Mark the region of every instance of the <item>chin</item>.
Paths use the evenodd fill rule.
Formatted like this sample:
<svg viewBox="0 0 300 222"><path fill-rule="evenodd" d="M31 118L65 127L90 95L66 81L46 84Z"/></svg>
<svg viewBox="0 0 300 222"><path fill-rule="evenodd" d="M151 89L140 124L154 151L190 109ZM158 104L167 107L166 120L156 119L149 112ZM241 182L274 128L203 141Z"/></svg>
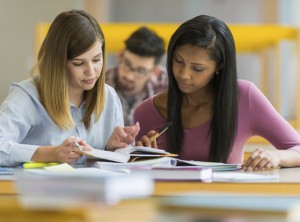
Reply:
<svg viewBox="0 0 300 222"><path fill-rule="evenodd" d="M95 84L93 86L83 87L85 88L83 89L87 91L93 89L95 85Z"/></svg>

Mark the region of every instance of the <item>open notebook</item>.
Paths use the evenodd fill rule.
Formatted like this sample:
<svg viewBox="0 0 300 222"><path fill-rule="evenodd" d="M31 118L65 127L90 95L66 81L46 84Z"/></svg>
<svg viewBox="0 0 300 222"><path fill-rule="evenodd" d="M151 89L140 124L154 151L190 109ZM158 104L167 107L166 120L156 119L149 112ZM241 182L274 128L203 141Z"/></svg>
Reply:
<svg viewBox="0 0 300 222"><path fill-rule="evenodd" d="M120 171L129 169L136 167L183 167L183 166L187 168L192 167L198 167L209 168L213 170L211 171L230 171L242 169L240 164L228 164L212 162L194 161L190 161L182 160L177 158L165 156L164 156L160 158L155 158L143 160L143 159L137 161L131 162L127 162L119 163L115 162L99 161L100 160L91 162L91 166L107 170L116 171Z"/></svg>
<svg viewBox="0 0 300 222"><path fill-rule="evenodd" d="M177 156L176 154L172 154L164 150L141 146L135 146L133 147L132 146L125 148L121 148L114 151L108 151L96 149L94 149L90 151L78 151L78 152L91 158L95 160L108 161L116 162L121 163L132 162L138 159L144 158L150 158L167 157L172 157Z"/></svg>

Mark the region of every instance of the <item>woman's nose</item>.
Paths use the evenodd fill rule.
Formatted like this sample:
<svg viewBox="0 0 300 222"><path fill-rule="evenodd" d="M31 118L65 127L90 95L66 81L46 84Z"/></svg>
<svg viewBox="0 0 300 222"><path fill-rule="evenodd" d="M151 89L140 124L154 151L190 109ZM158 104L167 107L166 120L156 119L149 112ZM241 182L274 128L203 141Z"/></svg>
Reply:
<svg viewBox="0 0 300 222"><path fill-rule="evenodd" d="M190 79L190 71L187 67L183 67L180 71L180 77L183 79Z"/></svg>
<svg viewBox="0 0 300 222"><path fill-rule="evenodd" d="M87 75L91 75L93 72L93 68L92 64L87 64L87 66L85 68L84 74Z"/></svg>

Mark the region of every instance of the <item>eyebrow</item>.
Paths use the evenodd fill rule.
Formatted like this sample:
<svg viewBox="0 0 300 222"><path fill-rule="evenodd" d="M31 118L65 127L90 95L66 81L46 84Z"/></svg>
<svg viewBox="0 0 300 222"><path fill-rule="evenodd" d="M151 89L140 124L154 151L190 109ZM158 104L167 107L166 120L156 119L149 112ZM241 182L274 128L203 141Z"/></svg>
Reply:
<svg viewBox="0 0 300 222"><path fill-rule="evenodd" d="M182 59L182 57L178 52L174 52L175 55L181 57Z"/></svg>
<svg viewBox="0 0 300 222"><path fill-rule="evenodd" d="M206 64L198 63L193 63L193 62L190 64L197 65L201 65L202 66ZM177 52L175 52L176 56L178 56L182 59L184 58Z"/></svg>
<svg viewBox="0 0 300 222"><path fill-rule="evenodd" d="M80 60L81 61L86 59L75 58L71 60L74 60L72 61L76 60ZM99 56L103 54L101 53L99 53L99 54L93 57L94 58Z"/></svg>
<svg viewBox="0 0 300 222"><path fill-rule="evenodd" d="M150 69L149 69L145 67L141 66L136 66L138 67L131 67L137 69L151 70L154 68ZM132 66L132 62L130 61L131 60L125 57L123 57L124 60L130 64L130 66Z"/></svg>

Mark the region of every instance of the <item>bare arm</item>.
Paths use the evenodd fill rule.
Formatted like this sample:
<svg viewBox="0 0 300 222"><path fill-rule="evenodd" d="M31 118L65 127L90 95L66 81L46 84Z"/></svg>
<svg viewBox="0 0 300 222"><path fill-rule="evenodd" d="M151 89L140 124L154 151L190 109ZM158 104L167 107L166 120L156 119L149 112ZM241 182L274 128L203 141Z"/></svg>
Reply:
<svg viewBox="0 0 300 222"><path fill-rule="evenodd" d="M287 167L293 167L300 166L300 153L294 150L289 149L287 150L277 150L271 151L260 149L256 149L251 155L244 163L243 166L243 170L248 171L262 171L274 168L278 166Z"/></svg>

